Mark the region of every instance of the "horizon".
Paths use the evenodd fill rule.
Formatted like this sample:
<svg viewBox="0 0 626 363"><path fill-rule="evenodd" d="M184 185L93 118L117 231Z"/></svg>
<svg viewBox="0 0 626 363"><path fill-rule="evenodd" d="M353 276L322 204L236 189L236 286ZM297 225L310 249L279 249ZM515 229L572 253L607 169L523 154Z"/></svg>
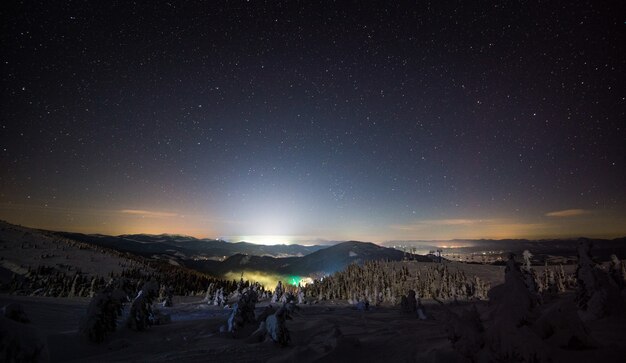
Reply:
<svg viewBox="0 0 626 363"><path fill-rule="evenodd" d="M83 231L66 230L55 228L47 228L16 223L3 219L5 223L16 225L27 228L56 232L79 233L91 235L102 235L116 237L120 237L138 235L159 236L163 235L168 236L173 236L190 237L199 240L217 240L232 243L242 243L242 242L268 246L277 245L327 246L329 246L350 241L372 243L382 246L388 246L392 244L431 243L461 242L486 241L515 240L541 241L546 240L574 240L582 238L612 240L626 237L626 233L613 236L592 235L588 234L555 237L551 236L532 238L523 237L507 238L491 238L487 237L469 238L431 239L404 239L374 240L349 238L343 239L303 238L304 236L285 236L275 235L271 236L265 235L253 236L198 236L182 233L170 233L166 232L154 233L141 232L125 233L104 233L96 231L91 232Z"/></svg>

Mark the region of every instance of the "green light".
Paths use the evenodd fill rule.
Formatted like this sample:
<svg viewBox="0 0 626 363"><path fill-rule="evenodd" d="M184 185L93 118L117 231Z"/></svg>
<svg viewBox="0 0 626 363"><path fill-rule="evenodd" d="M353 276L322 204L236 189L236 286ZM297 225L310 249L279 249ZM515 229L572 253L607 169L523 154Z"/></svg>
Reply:
<svg viewBox="0 0 626 363"><path fill-rule="evenodd" d="M295 286L299 286L298 285L301 281L302 280L301 277L297 276L291 276L289 279L290 283Z"/></svg>

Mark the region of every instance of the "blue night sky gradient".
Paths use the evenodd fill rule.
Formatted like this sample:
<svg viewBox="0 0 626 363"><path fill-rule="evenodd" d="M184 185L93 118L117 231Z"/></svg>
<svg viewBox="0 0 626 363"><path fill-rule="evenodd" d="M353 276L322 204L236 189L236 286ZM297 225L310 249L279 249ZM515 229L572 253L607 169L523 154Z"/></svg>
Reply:
<svg viewBox="0 0 626 363"><path fill-rule="evenodd" d="M311 241L319 238L361 240L602 236L614 237L626 234L625 149L625 32L622 11L591 1L488 4L465 2L417 2L410 6L386 4L374 7L357 2L321 5L291 2L187 2L110 3L22 4L2 10L2 95L0 147L0 218L35 227L96 233L174 233L269 242Z"/></svg>

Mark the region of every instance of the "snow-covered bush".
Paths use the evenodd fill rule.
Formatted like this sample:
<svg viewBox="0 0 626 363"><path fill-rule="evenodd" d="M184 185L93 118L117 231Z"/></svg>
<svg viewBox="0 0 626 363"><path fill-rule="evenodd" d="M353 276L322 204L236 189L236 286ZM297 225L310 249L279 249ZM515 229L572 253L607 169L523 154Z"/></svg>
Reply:
<svg viewBox="0 0 626 363"><path fill-rule="evenodd" d="M594 347L596 344L591 337L588 330L578 316L576 305L569 301L560 301L545 309L540 317L533 324L532 329L548 344L553 347L560 347L570 349L580 349Z"/></svg>
<svg viewBox="0 0 626 363"><path fill-rule="evenodd" d="M10 303L3 307L2 312L2 316L11 320L16 321L22 323L29 323L30 321L25 312L20 304L16 303Z"/></svg>
<svg viewBox="0 0 626 363"><path fill-rule="evenodd" d="M35 327L29 324L1 316L0 317L0 361L5 362L45 362L49 361L49 355L46 340Z"/></svg>

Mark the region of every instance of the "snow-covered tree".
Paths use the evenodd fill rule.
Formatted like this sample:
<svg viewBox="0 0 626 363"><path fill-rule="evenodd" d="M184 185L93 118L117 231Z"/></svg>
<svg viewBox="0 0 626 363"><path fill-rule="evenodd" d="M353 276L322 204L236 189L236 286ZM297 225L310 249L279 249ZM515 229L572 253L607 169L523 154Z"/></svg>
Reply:
<svg viewBox="0 0 626 363"><path fill-rule="evenodd" d="M283 286L281 281L278 281L278 283L274 291L271 302L274 303L275 303L279 302L284 292Z"/></svg>
<svg viewBox="0 0 626 363"><path fill-rule="evenodd" d="M305 296L300 285L298 285L298 288L296 293L298 302L298 304L304 304L305 302Z"/></svg>
<svg viewBox="0 0 626 363"><path fill-rule="evenodd" d="M514 361L543 361L546 357L547 353L539 337L529 327L536 318L538 313L536 309L539 304L538 296L530 291L526 284L524 276L511 253L505 269L505 283L495 287L488 292L491 308L491 318L493 323L485 333L485 352L491 360Z"/></svg>
<svg viewBox="0 0 626 363"><path fill-rule="evenodd" d="M459 314L450 313L447 329L454 348L460 353L472 361L487 362L538 362L549 361L554 349L566 348L573 349L584 349L595 346L586 328L578 316L575 305L567 301L553 303L547 307L539 304L537 297L526 286L523 271L516 263L511 254L505 269L505 282L489 290L490 322L483 334L482 323L474 305L472 306L474 310Z"/></svg>
<svg viewBox="0 0 626 363"><path fill-rule="evenodd" d="M609 266L609 274L619 289L623 289L626 284L626 270L624 267L624 263L618 259L616 255L612 253L611 260Z"/></svg>
<svg viewBox="0 0 626 363"><path fill-rule="evenodd" d="M452 311L446 307L446 316L445 325L448 338L452 344L453 348L468 359L473 360L484 345L484 338L483 333L484 329L477 311L475 305L472 305L469 310L465 310L459 314Z"/></svg>
<svg viewBox="0 0 626 363"><path fill-rule="evenodd" d="M592 242L582 238L579 242L578 251L579 258L576 273L577 282L578 284L576 296L576 300L579 308L582 312L585 319L595 319L616 313L624 309L624 304L620 295L619 287L609 274L594 262L591 255Z"/></svg>
<svg viewBox="0 0 626 363"><path fill-rule="evenodd" d="M541 282L531 264L531 259L533 255L527 250L524 250L522 255L524 260L524 263L520 270L523 276L524 282L531 293L532 294L539 296L539 293L544 290L546 285Z"/></svg>
<svg viewBox="0 0 626 363"><path fill-rule="evenodd" d="M401 305L402 311L406 313L415 314L417 310L417 303L416 294L414 290L408 290L408 295L404 296L404 294L401 298Z"/></svg>
<svg viewBox="0 0 626 363"><path fill-rule="evenodd" d="M150 326L154 324L155 320L152 308L152 302L157 297L158 285L156 282L150 281L144 284L132 303L127 323L128 327L134 330L141 331L146 329Z"/></svg>
<svg viewBox="0 0 626 363"><path fill-rule="evenodd" d="M210 304L212 303L213 294L215 287L214 283L212 281L208 286L206 291L204 301Z"/></svg>
<svg viewBox="0 0 626 363"><path fill-rule="evenodd" d="M591 337L589 331L585 326L578 315L576 305L568 300L555 303L545 309L542 314L534 323L532 327L533 331L548 345L554 347L565 347L569 349L581 349L593 347L597 345Z"/></svg>
<svg viewBox="0 0 626 363"><path fill-rule="evenodd" d="M224 296L223 291L224 291L222 287L220 287L216 292L214 295L213 304L215 306L223 306L224 304Z"/></svg>
<svg viewBox="0 0 626 363"><path fill-rule="evenodd" d="M265 328L269 337L275 342L282 346L287 346L291 339L289 332L286 326L287 309L284 306L280 308L275 313L267 317L265 323Z"/></svg>
<svg viewBox="0 0 626 363"><path fill-rule="evenodd" d="M117 319L122 313L124 304L128 299L126 292L120 288L120 285L110 282L107 286L95 295L91 300L88 306L86 315L79 321L79 332L93 342L103 342L107 336L116 330L117 324Z"/></svg>
<svg viewBox="0 0 626 363"><path fill-rule="evenodd" d="M243 292L237 303L233 304L233 309L228 320L228 331L232 333L248 323L252 323L256 321L254 313L256 303L258 302L258 294L253 290L248 290Z"/></svg>
<svg viewBox="0 0 626 363"><path fill-rule="evenodd" d="M164 307L171 307L173 304L173 293L172 288L161 285L159 292L158 302Z"/></svg>

